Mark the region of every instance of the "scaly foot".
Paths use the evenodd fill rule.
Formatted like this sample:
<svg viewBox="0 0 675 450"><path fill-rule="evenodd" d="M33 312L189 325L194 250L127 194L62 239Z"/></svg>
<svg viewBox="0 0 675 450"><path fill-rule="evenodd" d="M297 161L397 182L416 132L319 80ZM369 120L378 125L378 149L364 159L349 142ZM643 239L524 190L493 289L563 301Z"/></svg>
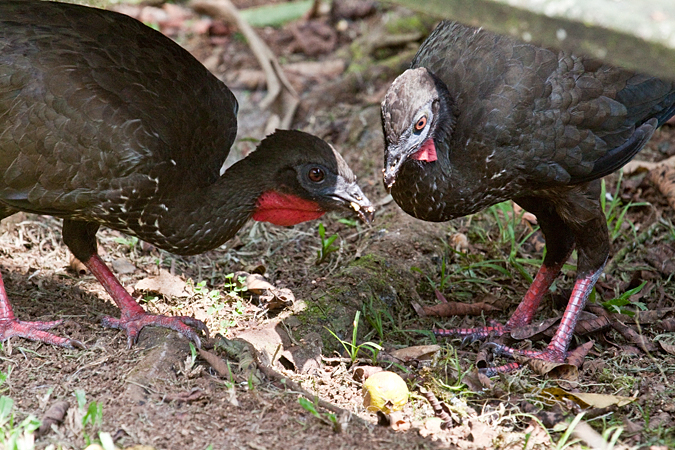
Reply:
<svg viewBox="0 0 675 450"><path fill-rule="evenodd" d="M22 337L30 340L42 342L71 349L79 348L84 350L85 346L82 342L73 339L60 337L45 331L61 324L63 320L49 321L37 321L33 322L19 321L13 318L0 318L0 340L4 341L12 337Z"/></svg>
<svg viewBox="0 0 675 450"><path fill-rule="evenodd" d="M119 319L109 316L103 317L102 324L105 327L125 330L127 334L127 342L129 348L136 343L141 329L147 326L155 326L172 329L180 333L195 343L198 348L201 348L201 341L194 329L204 332L208 340L209 333L208 329L202 321L188 316L172 316L156 315L143 312L131 316L123 317Z"/></svg>

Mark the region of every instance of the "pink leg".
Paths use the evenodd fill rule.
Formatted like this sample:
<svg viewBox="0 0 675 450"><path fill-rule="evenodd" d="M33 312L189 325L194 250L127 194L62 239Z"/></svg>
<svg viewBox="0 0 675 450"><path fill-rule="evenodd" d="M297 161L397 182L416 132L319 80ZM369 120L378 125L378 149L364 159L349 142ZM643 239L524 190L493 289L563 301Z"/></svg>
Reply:
<svg viewBox="0 0 675 450"><path fill-rule="evenodd" d="M495 348L500 354L512 355L516 353L529 357L554 362L564 362L567 355L567 350L572 339L574 330L580 313L583 309L594 285L602 272L605 264L595 272L581 278L577 279L569 301L558 328L553 338L545 350L541 351L528 350L524 351L515 350L509 347L499 345L495 344Z"/></svg>
<svg viewBox="0 0 675 450"><path fill-rule="evenodd" d="M513 329L527 325L531 322L542 299L559 273L562 267L562 263L550 267L545 265L541 266L533 281L523 299L506 325L496 324L487 327L473 328L447 329L437 329L433 331L435 335L444 337L453 336L457 336L464 337L467 342L485 339L491 336L497 337L509 332Z"/></svg>
<svg viewBox="0 0 675 450"><path fill-rule="evenodd" d="M85 264L112 297L121 312L120 319L107 316L103 318L102 323L104 327L123 329L127 332L129 348L135 343L142 328L149 325L172 329L182 334L195 343L201 349L201 342L199 337L192 327L204 332L208 339L208 329L202 321L186 316L168 316L148 314L143 309L131 296L115 277L98 255L94 254Z"/></svg>
<svg viewBox="0 0 675 450"><path fill-rule="evenodd" d="M77 348L85 348L83 344L79 341L67 338L60 337L45 331L61 324L63 320L49 321L24 322L16 320L10 303L6 293L1 274L0 276L0 340L5 341L14 336L72 349Z"/></svg>

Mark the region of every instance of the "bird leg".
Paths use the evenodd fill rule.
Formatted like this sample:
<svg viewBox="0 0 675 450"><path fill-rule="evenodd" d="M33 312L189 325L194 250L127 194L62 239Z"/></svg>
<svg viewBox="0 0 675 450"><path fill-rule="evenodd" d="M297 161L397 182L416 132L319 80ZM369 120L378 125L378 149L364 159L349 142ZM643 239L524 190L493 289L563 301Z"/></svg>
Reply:
<svg viewBox="0 0 675 450"><path fill-rule="evenodd" d="M604 268L604 264L598 270L588 275L577 278L573 290L559 326L554 336L545 350L541 351L531 350L519 350L496 343L491 343L494 353L511 356L516 354L531 358L552 362L560 363L564 362L567 356L567 351L572 339L574 330L580 313L584 308L587 300L593 288ZM484 369L484 373L489 376L493 376L497 374L515 370L518 366L513 363L503 366Z"/></svg>
<svg viewBox="0 0 675 450"><path fill-rule="evenodd" d="M121 316L119 319L107 316L101 320L104 327L114 328L126 330L128 344L130 348L137 340L141 329L146 326L157 326L174 330L180 333L195 343L197 347L201 349L201 342L198 334L194 331L193 327L204 332L208 338L208 329L202 321L188 316L169 316L149 314L131 296L97 254L93 254L85 264L114 300L121 312Z"/></svg>
<svg viewBox="0 0 675 450"><path fill-rule="evenodd" d="M73 339L60 337L45 331L61 324L63 320L29 322L16 320L4 286L1 274L0 277L0 340L4 342L10 338L16 336L35 341L42 342L71 349L78 348L82 349L85 348L81 342Z"/></svg>
<svg viewBox="0 0 675 450"><path fill-rule="evenodd" d="M127 332L129 347L137 341L141 329L149 325L158 326L175 330L188 338L201 348L201 342L193 327L204 332L208 339L208 329L202 321L187 316L166 316L149 314L137 303L120 283L115 276L100 258L97 253L96 233L99 227L97 223L64 219L63 226L63 240L72 252L95 276L112 298L120 310L122 315L119 319L107 316L102 319L103 326L112 328L123 329Z"/></svg>
<svg viewBox="0 0 675 450"><path fill-rule="evenodd" d="M561 270L563 263L557 263L550 266L546 264L542 264L526 294L514 313L505 325L495 323L490 326L474 328L442 329L434 329L434 335L441 337L449 337L456 336L463 337L464 343L469 343L491 337L498 337L508 333L513 329L530 324L539 305L543 297Z"/></svg>

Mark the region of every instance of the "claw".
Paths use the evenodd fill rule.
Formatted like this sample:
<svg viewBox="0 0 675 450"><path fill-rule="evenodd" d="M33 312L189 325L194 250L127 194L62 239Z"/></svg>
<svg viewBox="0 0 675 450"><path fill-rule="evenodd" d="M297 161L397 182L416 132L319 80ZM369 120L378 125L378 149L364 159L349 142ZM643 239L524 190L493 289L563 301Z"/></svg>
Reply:
<svg viewBox="0 0 675 450"><path fill-rule="evenodd" d="M58 336L46 331L62 324L63 320L26 322L13 319L4 318L0 320L0 340L4 341L12 337L22 337L30 340L37 341L70 349L86 349L85 345L81 342L77 340Z"/></svg>
<svg viewBox="0 0 675 450"><path fill-rule="evenodd" d="M157 326L171 329L178 332L194 343L197 348L201 349L201 339L192 327L203 332L209 339L209 334L208 329L202 321L188 316L166 316L144 313L131 317L116 318L109 316L102 317L102 325L105 327L125 330L127 333L127 340L128 348L131 348L137 342L141 329L147 326Z"/></svg>

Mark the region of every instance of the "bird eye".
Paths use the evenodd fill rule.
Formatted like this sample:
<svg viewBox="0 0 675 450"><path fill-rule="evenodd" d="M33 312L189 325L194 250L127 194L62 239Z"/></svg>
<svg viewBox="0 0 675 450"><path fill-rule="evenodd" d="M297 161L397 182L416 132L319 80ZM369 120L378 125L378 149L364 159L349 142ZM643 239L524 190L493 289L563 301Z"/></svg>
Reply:
<svg viewBox="0 0 675 450"><path fill-rule="evenodd" d="M427 118L426 116L422 116L416 123L414 127L414 132L416 133L420 133L425 127L427 123Z"/></svg>
<svg viewBox="0 0 675 450"><path fill-rule="evenodd" d="M310 169L308 175L309 179L313 182L318 182L316 183L323 181L325 177L324 171L319 168L315 167Z"/></svg>

